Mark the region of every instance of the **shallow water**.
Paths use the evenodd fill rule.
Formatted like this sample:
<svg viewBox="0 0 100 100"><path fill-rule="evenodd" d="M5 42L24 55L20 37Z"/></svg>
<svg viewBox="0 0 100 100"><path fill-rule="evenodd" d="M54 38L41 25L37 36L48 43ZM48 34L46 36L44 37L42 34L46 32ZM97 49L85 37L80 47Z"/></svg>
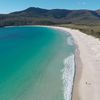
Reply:
<svg viewBox="0 0 100 100"><path fill-rule="evenodd" d="M74 54L75 48L73 44L72 46L72 42L70 38L69 40L70 35L65 32L58 30L53 29L44 27L27 27L22 27L1 28L0 29L0 100L66 100L70 100L70 86L73 81L73 73L75 71L70 71L71 69L74 70L72 65L73 65L71 61L66 65L64 62L67 58ZM67 89L64 83L64 81L66 77L63 77L66 67L68 71L70 72L65 75L68 75L66 82L66 83L70 84L69 87L67 84ZM68 94L69 97L64 97L67 92L69 95ZM71 81L68 80L72 79ZM73 60L75 59L70 59Z"/></svg>

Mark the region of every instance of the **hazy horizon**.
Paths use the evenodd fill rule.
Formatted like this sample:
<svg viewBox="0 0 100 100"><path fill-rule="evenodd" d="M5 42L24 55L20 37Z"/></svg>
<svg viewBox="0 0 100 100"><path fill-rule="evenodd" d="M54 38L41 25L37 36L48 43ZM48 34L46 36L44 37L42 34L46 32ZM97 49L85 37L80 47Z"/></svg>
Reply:
<svg viewBox="0 0 100 100"><path fill-rule="evenodd" d="M63 1L59 0L54 0L56 1L52 0L33 0L35 1L31 0L27 0L29 1L25 0L21 1L15 0L2 0L4 1L0 1L0 12L1 14L5 14L17 11L20 11L26 9L30 7L37 7L45 9L63 9L76 10L85 9L92 10L96 10L100 9L99 4L100 6L100 3L97 3L100 1L96 0L95 1L83 0L75 0L77 1L73 0L61 0Z"/></svg>
<svg viewBox="0 0 100 100"><path fill-rule="evenodd" d="M33 6L34 9L35 8L46 9L49 10L56 9L60 9L64 10L62 9L67 10L93 10L93 11L100 10L100 8L98 9L87 9L83 8L83 9L82 8L78 9L73 9L61 8L48 8L36 7ZM29 8L31 8L33 7L28 7L26 8L17 10L9 12L0 13L1 14L8 14L14 12L21 11L25 10Z"/></svg>

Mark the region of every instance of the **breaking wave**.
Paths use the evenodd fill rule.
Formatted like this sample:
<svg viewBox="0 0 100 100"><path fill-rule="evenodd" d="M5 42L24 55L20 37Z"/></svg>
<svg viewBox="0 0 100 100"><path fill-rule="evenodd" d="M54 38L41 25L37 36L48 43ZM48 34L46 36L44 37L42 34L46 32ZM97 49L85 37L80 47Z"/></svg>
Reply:
<svg viewBox="0 0 100 100"><path fill-rule="evenodd" d="M67 44L71 46L75 45L74 44L74 41L72 37L70 35L67 39Z"/></svg>
<svg viewBox="0 0 100 100"><path fill-rule="evenodd" d="M63 74L62 75L63 84L64 88L63 86L64 96L64 100L71 100L72 95L73 83L74 76L75 68L74 55L73 53L72 55L68 57L65 59L64 60L64 69L62 71Z"/></svg>

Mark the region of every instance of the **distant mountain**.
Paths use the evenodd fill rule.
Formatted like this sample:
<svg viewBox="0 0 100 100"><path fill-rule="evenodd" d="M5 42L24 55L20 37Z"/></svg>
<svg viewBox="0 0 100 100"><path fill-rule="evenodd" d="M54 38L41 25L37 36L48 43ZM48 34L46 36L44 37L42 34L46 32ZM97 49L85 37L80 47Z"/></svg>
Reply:
<svg viewBox="0 0 100 100"><path fill-rule="evenodd" d="M100 17L100 9L96 11L97 15L98 13Z"/></svg>
<svg viewBox="0 0 100 100"><path fill-rule="evenodd" d="M62 24L71 24L69 23L76 24L88 24L86 25L90 24L88 25L93 24L100 24L100 10L93 11L91 10L74 10L58 9L54 9L50 10L39 8L31 7L22 11L13 12L8 14L0 14L0 26L18 25L30 25L43 24L47 25Z"/></svg>

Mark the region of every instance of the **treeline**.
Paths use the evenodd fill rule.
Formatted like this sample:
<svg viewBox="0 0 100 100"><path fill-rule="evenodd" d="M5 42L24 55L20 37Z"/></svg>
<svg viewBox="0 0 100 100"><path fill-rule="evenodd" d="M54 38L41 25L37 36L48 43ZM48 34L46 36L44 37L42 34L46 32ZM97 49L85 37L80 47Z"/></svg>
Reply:
<svg viewBox="0 0 100 100"><path fill-rule="evenodd" d="M94 37L100 38L100 25L95 25L93 24L89 25L85 24L87 25L77 24L61 24L58 26L73 28L71 29L76 29L80 30L80 31L85 33L89 35L96 36Z"/></svg>
<svg viewBox="0 0 100 100"><path fill-rule="evenodd" d="M92 24L96 25L100 25L100 15L99 10L94 11L92 10L74 10L58 9L53 9L49 10L40 8L30 7L30 8L20 11L15 12L8 14L0 14L0 26L7 26L22 25L48 25L63 24L85 24L90 25Z"/></svg>
<svg viewBox="0 0 100 100"><path fill-rule="evenodd" d="M22 25L54 25L56 24L52 21L45 19L40 20L42 19L31 18L27 18L21 17L19 18L6 18L2 20L0 20L0 25L1 27L6 26L14 26L19 25L17 26Z"/></svg>

